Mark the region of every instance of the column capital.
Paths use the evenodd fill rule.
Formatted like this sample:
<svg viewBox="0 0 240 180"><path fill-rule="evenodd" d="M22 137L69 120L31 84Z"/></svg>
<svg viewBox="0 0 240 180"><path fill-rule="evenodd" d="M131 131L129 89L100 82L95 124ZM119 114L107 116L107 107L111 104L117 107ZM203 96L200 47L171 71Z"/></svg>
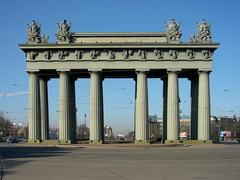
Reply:
<svg viewBox="0 0 240 180"><path fill-rule="evenodd" d="M136 70L135 69L136 73L141 72L146 72L146 73L150 71L150 69L146 69L142 68L144 69L137 69Z"/></svg>
<svg viewBox="0 0 240 180"><path fill-rule="evenodd" d="M46 81L46 82L50 80L52 78L48 78L50 77L40 75L39 78L42 80Z"/></svg>
<svg viewBox="0 0 240 180"><path fill-rule="evenodd" d="M33 73L31 74L36 73L34 74L39 73L39 70L27 70L28 75L29 74Z"/></svg>
<svg viewBox="0 0 240 180"><path fill-rule="evenodd" d="M70 76L70 80L74 81L74 82L79 78L71 76Z"/></svg>
<svg viewBox="0 0 240 180"><path fill-rule="evenodd" d="M135 76L134 75L133 79L136 83L137 81L137 77Z"/></svg>
<svg viewBox="0 0 240 180"><path fill-rule="evenodd" d="M90 68L92 69L88 69L88 70L90 73L93 72L102 72L102 69Z"/></svg>
<svg viewBox="0 0 240 180"><path fill-rule="evenodd" d="M193 81L194 81L198 78L198 74L196 74L198 73L194 74L188 77L188 80L192 82Z"/></svg>
<svg viewBox="0 0 240 180"><path fill-rule="evenodd" d="M167 81L167 75L165 75L159 78L163 81Z"/></svg>
<svg viewBox="0 0 240 180"><path fill-rule="evenodd" d="M210 69L198 69L198 73L204 72L207 73L211 73L212 70Z"/></svg>
<svg viewBox="0 0 240 180"><path fill-rule="evenodd" d="M61 73L62 72L70 72L70 69L68 68L58 68L60 69L56 69L56 71Z"/></svg>
<svg viewBox="0 0 240 180"><path fill-rule="evenodd" d="M177 69L173 68L169 68L171 69L167 69L167 73L172 72L176 72L177 73L181 71L183 69L175 68Z"/></svg>

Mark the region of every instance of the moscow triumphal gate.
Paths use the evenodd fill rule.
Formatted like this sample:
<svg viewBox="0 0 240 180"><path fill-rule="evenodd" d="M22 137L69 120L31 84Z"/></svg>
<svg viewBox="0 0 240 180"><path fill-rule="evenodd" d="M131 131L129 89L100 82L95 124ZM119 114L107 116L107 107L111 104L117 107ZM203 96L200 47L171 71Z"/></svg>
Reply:
<svg viewBox="0 0 240 180"><path fill-rule="evenodd" d="M191 132L190 139L199 142L208 142L209 138L210 120L210 100L209 77L212 67L212 57L214 52L220 44L212 42L210 24L204 20L197 24L197 33L187 42L180 42L181 32L179 24L173 19L167 23L165 32L123 33L89 33L71 32L69 23L65 20L59 23L56 35L57 39L57 43L49 43L47 36L41 34L40 25L34 21L28 25L28 39L26 44L20 44L20 48L25 52L26 56L27 71L29 76L29 143L38 143L48 141L49 122L48 107L48 81L52 78L59 78L59 138L58 143L65 143L67 144L76 142L76 107L75 82L81 78L90 78L90 112L89 116L90 126L90 143L94 144L99 143L103 143L104 139L103 130L104 121L103 116L104 112L103 107L104 102L102 82L104 78L112 78L116 77L127 78L133 78L135 81L135 143L149 143L148 132L148 78L160 78L163 82L163 139L169 143L176 143L179 139L179 99L178 78L188 78L191 82Z"/></svg>

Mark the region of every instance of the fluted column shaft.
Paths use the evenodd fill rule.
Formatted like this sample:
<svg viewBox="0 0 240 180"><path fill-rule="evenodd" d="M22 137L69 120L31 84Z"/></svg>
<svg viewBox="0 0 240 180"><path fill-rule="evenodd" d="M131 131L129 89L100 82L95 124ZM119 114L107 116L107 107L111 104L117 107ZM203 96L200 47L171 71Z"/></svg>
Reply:
<svg viewBox="0 0 240 180"><path fill-rule="evenodd" d="M40 142L41 140L41 119L40 106L40 102L39 83L39 78L37 74L33 72L30 72L29 75L29 143L33 143Z"/></svg>
<svg viewBox="0 0 240 180"><path fill-rule="evenodd" d="M167 84L168 82L166 78L164 79L163 80L163 129L162 127L163 133L162 132L163 139L162 137L164 143L165 140L167 140L167 86L168 88Z"/></svg>
<svg viewBox="0 0 240 180"><path fill-rule="evenodd" d="M195 77L195 76L190 79L191 81L191 140L197 140L198 132L198 77Z"/></svg>
<svg viewBox="0 0 240 180"><path fill-rule="evenodd" d="M135 137L136 143L142 143L140 142L146 143L148 139L148 99L147 76L146 72L137 72L137 87L136 106L136 122Z"/></svg>
<svg viewBox="0 0 240 180"><path fill-rule="evenodd" d="M71 129L70 116L69 97L69 76L67 72L60 72L60 81L59 104L59 141L62 143L69 143L71 138L71 134L70 133Z"/></svg>
<svg viewBox="0 0 240 180"><path fill-rule="evenodd" d="M101 114L101 137L103 143L104 141L104 105L103 90L103 80L105 79L101 78L100 81L100 100Z"/></svg>
<svg viewBox="0 0 240 180"><path fill-rule="evenodd" d="M179 138L179 101L178 82L178 72L174 71L168 71L168 78L167 103L167 140L171 141L178 140Z"/></svg>
<svg viewBox="0 0 240 180"><path fill-rule="evenodd" d="M103 132L102 126L103 128L103 117L102 106L103 104L101 99L102 97L102 92L101 88L102 88L101 82L102 84L100 72L96 71L92 71L94 72L90 72L90 115L90 143L103 143L103 136L102 138L103 133L102 130Z"/></svg>
<svg viewBox="0 0 240 180"><path fill-rule="evenodd" d="M136 120L137 122L136 115L136 108L137 94L137 78L135 77L134 79L135 83L135 87L134 92L135 90L134 101L134 139L136 139Z"/></svg>
<svg viewBox="0 0 240 180"><path fill-rule="evenodd" d="M76 79L74 78L70 78L69 83L69 100L70 116L70 130L71 138L72 142L76 142L76 128L77 124L76 113L77 109L76 108L76 102L75 87L75 83Z"/></svg>
<svg viewBox="0 0 240 180"><path fill-rule="evenodd" d="M199 71L199 81L198 100L198 140L209 140L210 121L210 101L209 82L209 72L205 71Z"/></svg>
<svg viewBox="0 0 240 180"><path fill-rule="evenodd" d="M41 116L41 138L42 140L46 140L49 139L49 120L48 103L48 88L47 84L48 80L47 78L41 78L39 79L40 89L40 98Z"/></svg>

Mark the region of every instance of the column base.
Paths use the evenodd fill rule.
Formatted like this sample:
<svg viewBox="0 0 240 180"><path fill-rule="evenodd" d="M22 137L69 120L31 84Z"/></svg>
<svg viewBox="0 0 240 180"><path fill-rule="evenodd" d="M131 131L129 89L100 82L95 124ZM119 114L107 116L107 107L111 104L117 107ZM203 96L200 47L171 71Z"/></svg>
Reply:
<svg viewBox="0 0 240 180"><path fill-rule="evenodd" d="M41 140L28 140L28 144L38 144L42 142Z"/></svg>
<svg viewBox="0 0 240 180"><path fill-rule="evenodd" d="M213 144L211 140L165 140L165 144Z"/></svg>
<svg viewBox="0 0 240 180"><path fill-rule="evenodd" d="M41 144L42 144L46 145L44 144L49 145L57 145L58 144L58 140L52 139L54 140L50 139L48 140L42 140Z"/></svg>
<svg viewBox="0 0 240 180"><path fill-rule="evenodd" d="M150 140L135 140L135 144L150 144Z"/></svg>
<svg viewBox="0 0 240 180"><path fill-rule="evenodd" d="M101 140L89 140L89 144L94 144L92 145L97 144L95 145L99 144L101 144L105 143Z"/></svg>
<svg viewBox="0 0 240 180"><path fill-rule="evenodd" d="M72 140L58 140L58 144L73 144L76 143Z"/></svg>

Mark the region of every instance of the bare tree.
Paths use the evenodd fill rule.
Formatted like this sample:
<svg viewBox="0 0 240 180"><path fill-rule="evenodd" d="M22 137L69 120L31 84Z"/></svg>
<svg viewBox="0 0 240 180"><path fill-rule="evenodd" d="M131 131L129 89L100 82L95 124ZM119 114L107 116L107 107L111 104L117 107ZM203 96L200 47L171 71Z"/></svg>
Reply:
<svg viewBox="0 0 240 180"><path fill-rule="evenodd" d="M10 120L5 117L3 112L0 112L0 132L4 131L5 130L10 129L14 126L13 125Z"/></svg>

